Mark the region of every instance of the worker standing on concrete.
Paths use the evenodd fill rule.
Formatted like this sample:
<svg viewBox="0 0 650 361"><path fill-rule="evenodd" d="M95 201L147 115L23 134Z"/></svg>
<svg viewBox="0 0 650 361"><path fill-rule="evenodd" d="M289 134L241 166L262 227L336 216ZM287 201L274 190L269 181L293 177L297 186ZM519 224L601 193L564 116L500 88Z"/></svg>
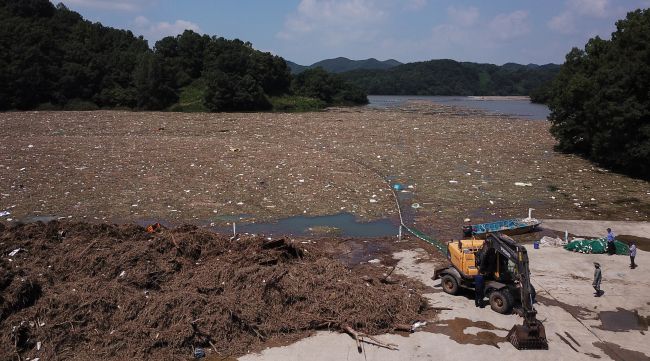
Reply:
<svg viewBox="0 0 650 361"><path fill-rule="evenodd" d="M629 252L631 264L630 263L630 268L632 269L636 268L635 259L634 261L636 254L636 247L632 241L629 241Z"/></svg>
<svg viewBox="0 0 650 361"><path fill-rule="evenodd" d="M484 308L483 302L484 294L484 289L485 285L483 276L485 272L482 272L476 275L475 276L475 306L477 307Z"/></svg>
<svg viewBox="0 0 650 361"><path fill-rule="evenodd" d="M602 276L600 268L600 264L596 262L594 262L595 270L594 277L593 286L596 291L596 293L595 297L600 297L601 295L600 285L602 278Z"/></svg>
<svg viewBox="0 0 650 361"><path fill-rule="evenodd" d="M471 223L470 225L471 220L468 218L464 219L465 225L462 227L463 235L466 238L471 238L473 231Z"/></svg>
<svg viewBox="0 0 650 361"><path fill-rule="evenodd" d="M611 228L607 228L607 233L608 231L607 238L607 249L608 255L612 255L615 254L615 245L614 243L615 237L612 231L611 232Z"/></svg>

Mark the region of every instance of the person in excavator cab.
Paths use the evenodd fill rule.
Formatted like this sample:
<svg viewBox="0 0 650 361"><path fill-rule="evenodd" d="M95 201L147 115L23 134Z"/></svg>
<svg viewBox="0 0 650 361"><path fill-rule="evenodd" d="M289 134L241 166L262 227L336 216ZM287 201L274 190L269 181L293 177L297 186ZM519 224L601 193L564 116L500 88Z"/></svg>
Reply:
<svg viewBox="0 0 650 361"><path fill-rule="evenodd" d="M467 238L471 238L473 234L473 228L471 224L471 220L468 218L467 218L464 220L465 224L462 228L463 233L463 237L467 239Z"/></svg>

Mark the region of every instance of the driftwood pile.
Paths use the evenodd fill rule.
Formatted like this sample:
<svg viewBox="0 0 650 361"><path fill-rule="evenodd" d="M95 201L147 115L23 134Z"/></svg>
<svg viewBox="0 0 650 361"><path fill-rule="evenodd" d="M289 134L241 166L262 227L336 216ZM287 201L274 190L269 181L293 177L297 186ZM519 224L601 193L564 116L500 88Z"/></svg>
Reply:
<svg viewBox="0 0 650 361"><path fill-rule="evenodd" d="M356 338L391 332L397 327L417 321L426 304L420 295L395 277L390 280L361 276L312 245L286 239L266 239L260 236L242 236L234 240L191 225L185 225L170 229L162 227L153 233L134 223L122 225L53 221L17 225L9 227L0 224L0 338L1 360L30 359L62 360L82 357L88 359L170 359L176 356L187 358L195 347L224 356L236 356L258 350L268 342L275 343L302 337L318 329L332 329L349 333Z"/></svg>

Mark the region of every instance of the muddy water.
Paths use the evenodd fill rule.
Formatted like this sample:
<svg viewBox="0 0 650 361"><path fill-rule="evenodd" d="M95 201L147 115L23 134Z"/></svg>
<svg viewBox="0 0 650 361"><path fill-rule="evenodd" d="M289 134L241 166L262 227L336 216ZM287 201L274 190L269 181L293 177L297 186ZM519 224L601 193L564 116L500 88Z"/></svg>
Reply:
<svg viewBox="0 0 650 361"><path fill-rule="evenodd" d="M599 348L608 356L615 361L633 361L640 360L646 361L650 360L649 356L643 353L636 351L625 349L616 344L608 342L596 342L592 344Z"/></svg>
<svg viewBox="0 0 650 361"><path fill-rule="evenodd" d="M508 342L506 337L502 337L490 331L496 330L509 331L505 329L496 327L490 323L483 321L473 321L463 318L456 318L452 320L445 320L430 324L422 329L427 332L438 333L449 336L451 340L455 341L460 344L491 345L500 348L498 343L504 342ZM465 329L472 327L483 329L487 331L481 331L476 334L471 334L465 333Z"/></svg>
<svg viewBox="0 0 650 361"><path fill-rule="evenodd" d="M617 308L617 311L608 311L600 312L598 316L602 323L603 324L597 328L608 331L621 332L633 330L647 331L650 321L650 317L645 317L641 316L636 312L629 311L621 308Z"/></svg>
<svg viewBox="0 0 650 361"><path fill-rule="evenodd" d="M308 236L314 234L313 229L316 227L327 227L342 230L336 234L342 237L372 237L395 236L398 234L398 227L390 221L386 219L372 222L358 222L354 215L347 213L342 213L331 216L309 217L293 217L284 219L280 219L271 223L258 223L242 225L237 225L236 229L238 233L264 234L274 236L292 235L299 236ZM212 229L219 233L224 233L232 232L232 227L218 227Z"/></svg>

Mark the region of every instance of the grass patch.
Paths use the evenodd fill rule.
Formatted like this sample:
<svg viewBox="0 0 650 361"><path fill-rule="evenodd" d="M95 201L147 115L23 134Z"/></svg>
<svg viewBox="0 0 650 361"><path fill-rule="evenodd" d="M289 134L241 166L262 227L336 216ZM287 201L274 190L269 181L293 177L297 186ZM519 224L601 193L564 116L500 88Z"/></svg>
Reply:
<svg viewBox="0 0 650 361"><path fill-rule="evenodd" d="M280 97L269 97L274 111L290 111L305 112L321 110L326 108L327 104L323 101L318 99L302 97L298 96L289 96L285 95Z"/></svg>
<svg viewBox="0 0 650 361"><path fill-rule="evenodd" d="M37 106L36 111L58 111L62 110L62 107L58 105L55 105L50 102L46 103L44 103Z"/></svg>
<svg viewBox="0 0 650 361"><path fill-rule="evenodd" d="M99 110L99 108L95 103L78 99L70 99L65 105L63 109L66 111L90 111Z"/></svg>
<svg viewBox="0 0 650 361"><path fill-rule="evenodd" d="M172 112L183 112L187 113L206 112L211 112L208 108L203 105L204 90L204 83L201 79L197 79L187 86L180 89L179 102L171 106L168 110Z"/></svg>
<svg viewBox="0 0 650 361"><path fill-rule="evenodd" d="M187 86L180 89L179 100L180 105L187 105L198 101L202 103L204 95L204 90L203 92L204 86L203 82L199 79Z"/></svg>

